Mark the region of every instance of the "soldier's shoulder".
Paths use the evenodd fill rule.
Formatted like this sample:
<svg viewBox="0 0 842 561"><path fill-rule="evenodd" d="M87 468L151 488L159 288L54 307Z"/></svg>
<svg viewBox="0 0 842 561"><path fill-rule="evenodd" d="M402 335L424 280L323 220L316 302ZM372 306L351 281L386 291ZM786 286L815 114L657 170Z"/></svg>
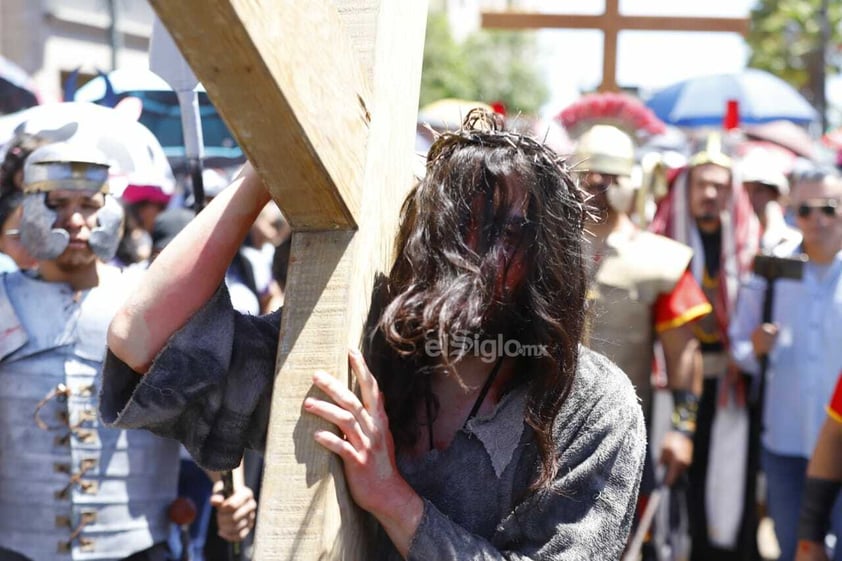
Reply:
<svg viewBox="0 0 842 561"><path fill-rule="evenodd" d="M687 245L660 234L644 231L638 233L638 243L643 247L654 252L660 252L652 255L653 258L659 258L662 251L666 258L674 257L686 258L688 263L694 251Z"/></svg>

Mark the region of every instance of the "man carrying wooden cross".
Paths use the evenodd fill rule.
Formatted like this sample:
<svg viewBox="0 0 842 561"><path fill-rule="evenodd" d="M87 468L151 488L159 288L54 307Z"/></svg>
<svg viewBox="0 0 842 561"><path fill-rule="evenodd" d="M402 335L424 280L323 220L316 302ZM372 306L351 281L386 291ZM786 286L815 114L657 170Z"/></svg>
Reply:
<svg viewBox="0 0 842 561"><path fill-rule="evenodd" d="M624 546L633 513L645 446L643 415L627 377L603 357L580 346L586 294L583 230L589 208L570 172L550 149L530 138L503 131L496 115L473 111L459 131L440 135L429 152L426 175L405 200L395 260L368 336L366 356L351 350L348 360L360 386L360 398L326 372L315 372L313 382L330 400L312 396L304 400L303 410L335 425L336 431L317 430L314 440L340 457L353 500L380 523L371 539L377 559L586 559L616 559ZM281 312L260 318L233 312L221 277L251 222L270 197L250 167L158 256L142 286L110 326L101 410L106 423L147 429L180 439L201 464L216 471L237 465L244 447L264 448Z"/></svg>

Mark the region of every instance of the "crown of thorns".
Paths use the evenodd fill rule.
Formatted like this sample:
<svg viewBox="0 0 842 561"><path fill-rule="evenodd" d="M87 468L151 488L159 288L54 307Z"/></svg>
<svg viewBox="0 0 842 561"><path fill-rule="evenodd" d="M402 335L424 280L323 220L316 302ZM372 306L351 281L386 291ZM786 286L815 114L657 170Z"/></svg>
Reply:
<svg viewBox="0 0 842 561"><path fill-rule="evenodd" d="M458 146L465 145L506 146L533 156L536 164L559 168L563 171L569 173L570 169L563 157L559 155L552 149L543 143L530 136L509 131L504 129L502 116L483 108L474 108L467 113L459 130L437 133L435 140L428 153L427 160L428 167L435 165L439 160L453 152Z"/></svg>
<svg viewBox="0 0 842 561"><path fill-rule="evenodd" d="M502 116L482 108L474 108L466 115L459 130L445 132L438 134L428 153L427 167L431 168L448 157L460 146L470 145L510 147L533 158L537 167L566 176L564 183L568 188L562 190L563 197L578 224L585 220L597 221L597 216L589 203L591 196L582 189L576 176L564 158L555 152L552 148L530 136L504 130Z"/></svg>

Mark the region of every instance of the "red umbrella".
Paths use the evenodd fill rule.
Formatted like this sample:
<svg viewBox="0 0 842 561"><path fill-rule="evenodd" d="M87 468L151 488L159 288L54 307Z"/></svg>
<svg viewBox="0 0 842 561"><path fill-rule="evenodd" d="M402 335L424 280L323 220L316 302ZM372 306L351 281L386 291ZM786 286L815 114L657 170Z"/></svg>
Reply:
<svg viewBox="0 0 842 561"><path fill-rule="evenodd" d="M0 114L7 114L16 112L40 104L34 83L29 75L19 67L4 57L0 56Z"/></svg>

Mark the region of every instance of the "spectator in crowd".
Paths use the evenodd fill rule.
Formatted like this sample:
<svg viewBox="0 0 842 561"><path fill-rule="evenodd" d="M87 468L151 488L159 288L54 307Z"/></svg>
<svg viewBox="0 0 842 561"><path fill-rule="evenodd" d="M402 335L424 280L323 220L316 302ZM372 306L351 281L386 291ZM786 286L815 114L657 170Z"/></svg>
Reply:
<svg viewBox="0 0 842 561"><path fill-rule="evenodd" d="M790 191L790 184L774 154L762 149L754 149L746 154L739 163L741 180L760 224L762 232L759 251L767 255L775 251L789 251L801 242L801 235L798 230L788 225L784 219Z"/></svg>
<svg viewBox="0 0 842 561"><path fill-rule="evenodd" d="M838 373L842 370L842 347L837 342L842 325L842 248L842 179L834 172L818 171L809 181L802 180L792 200L797 211L797 224L803 235L803 243L781 257L795 257L803 253L807 259L801 280L778 279L774 285L772 322L762 323L762 303L768 282L756 275L741 289L735 316L731 325L732 355L742 370L756 375L760 370L759 357L767 357L768 365L764 402L762 466L766 475L768 512L773 521L783 559L793 559L796 552L796 531L799 506L804 490L807 464L825 417L825 406L832 394ZM833 519L833 532L842 532L842 516Z"/></svg>
<svg viewBox="0 0 842 561"><path fill-rule="evenodd" d="M759 225L744 190L734 177L732 159L724 153L719 136L711 135L704 148L689 159L687 167L678 174L667 197L661 202L651 226L652 231L689 245L694 250L690 269L713 308L713 312L692 324L702 350L704 379L694 438L694 459L689 471L689 503L693 561L742 559L756 548L756 523L749 514L754 502L752 494L747 492L739 539L733 544L711 543L707 513L707 472L710 459L711 433L719 395L741 395L744 382L729 358L728 325L735 306L739 284L749 273L759 246Z"/></svg>

